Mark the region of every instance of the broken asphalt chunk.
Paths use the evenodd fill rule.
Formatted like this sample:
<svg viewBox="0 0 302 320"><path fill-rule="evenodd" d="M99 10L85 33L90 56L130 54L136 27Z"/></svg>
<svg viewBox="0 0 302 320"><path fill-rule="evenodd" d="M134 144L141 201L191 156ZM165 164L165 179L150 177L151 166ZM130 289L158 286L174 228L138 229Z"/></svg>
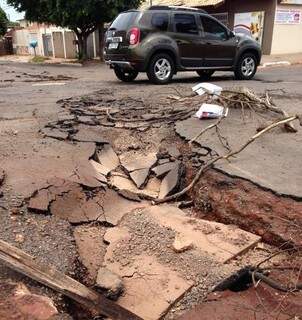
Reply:
<svg viewBox="0 0 302 320"><path fill-rule="evenodd" d="M132 180L140 190L145 184L148 178L149 174L149 168L145 168L147 169L141 169L130 172L130 174L129 174Z"/></svg>
<svg viewBox="0 0 302 320"><path fill-rule="evenodd" d="M199 219L186 216L185 212L173 206L164 205L162 206L151 206L143 210L143 213L152 217L156 220L158 224L167 228L174 230L178 237L183 238L183 243L191 241L194 248L194 250L199 250L210 256L215 260L219 262L224 263L237 256L254 246L262 239L260 237L240 229L234 226ZM182 244L176 247L181 248Z"/></svg>
<svg viewBox="0 0 302 320"><path fill-rule="evenodd" d="M119 227L115 227L106 232L104 239L110 243L105 256L104 266L109 270L122 278L125 289L123 295L118 299L118 304L127 308L144 319L149 320L156 319L160 319L163 314L168 310L171 304L179 299L186 291L190 289L193 284L170 266L162 263L154 256L147 255L146 253L142 253L135 255L135 259L125 256L125 258L120 257L117 252L122 245L131 245L132 240L127 228Z"/></svg>
<svg viewBox="0 0 302 320"><path fill-rule="evenodd" d="M106 222L110 223L112 225L116 226L123 217L126 214L134 210L134 209L143 208L149 205L147 201L140 202L136 202L128 200L120 196L118 193L111 189L107 189L103 202L103 214L102 219L104 218Z"/></svg>
<svg viewBox="0 0 302 320"><path fill-rule="evenodd" d="M109 174L110 170L110 169L103 165L91 159L90 161L89 161L92 166L96 171L98 173L104 176L107 176Z"/></svg>
<svg viewBox="0 0 302 320"><path fill-rule="evenodd" d="M64 132L58 129L43 128L41 131L42 134L46 137L55 138L53 139L62 140L66 140L69 136L68 132Z"/></svg>
<svg viewBox="0 0 302 320"><path fill-rule="evenodd" d="M117 175L113 175L110 179L110 185L117 190L126 190L136 194L144 198L149 199L153 199L158 197L159 190L160 186L160 180L156 178L154 179L150 179L144 189L138 189L135 185L131 180L124 176Z"/></svg>
<svg viewBox="0 0 302 320"><path fill-rule="evenodd" d="M100 226L96 226L82 225L80 226L76 226L74 230L74 237L76 244L80 262L87 268L89 280L91 281L91 285L95 283L98 271L102 264L103 263L107 245L104 243L103 238L106 231L106 227Z"/></svg>
<svg viewBox="0 0 302 320"><path fill-rule="evenodd" d="M69 177L70 180L74 182L78 183L89 188L95 188L104 186L107 182L107 180L105 176L96 170L90 162L84 162L79 164L78 164L76 168L74 170L73 175Z"/></svg>
<svg viewBox="0 0 302 320"><path fill-rule="evenodd" d="M169 162L162 164L151 169L156 175L158 178L162 178L164 176L173 169L180 163L178 162Z"/></svg>
<svg viewBox="0 0 302 320"><path fill-rule="evenodd" d="M161 184L159 196L159 199L162 199L176 192L179 185L181 176L180 175L180 164L177 163L172 170L171 169L167 175L166 175Z"/></svg>
<svg viewBox="0 0 302 320"><path fill-rule="evenodd" d="M149 169L153 167L156 164L157 160L156 153L150 153L150 154L146 156L138 155L133 155L129 157L125 155L122 155L125 157L121 157L121 163L125 170L129 173L136 170L145 169Z"/></svg>
<svg viewBox="0 0 302 320"><path fill-rule="evenodd" d="M42 188L34 193L29 202L28 209L34 211L47 213L48 212L60 218L68 221L71 223L79 223L100 220L103 213L102 204L102 200L103 192L99 191L98 194L90 194L89 198L80 184L62 179L52 179L47 187Z"/></svg>
<svg viewBox="0 0 302 320"><path fill-rule="evenodd" d="M140 202L141 200L137 194L128 190L121 189L123 190L118 190L118 194L123 197L129 200L133 201Z"/></svg>
<svg viewBox="0 0 302 320"><path fill-rule="evenodd" d="M105 167L108 168L109 172L115 169L119 166L120 163L119 158L111 146L108 144L109 145L104 145L101 150L97 152L96 157L97 161Z"/></svg>
<svg viewBox="0 0 302 320"><path fill-rule="evenodd" d="M107 144L108 142L107 140L101 137L100 133L99 133L96 131L90 129L90 130L86 128L82 128L70 139L72 140L80 142L94 142L101 145L103 144Z"/></svg>

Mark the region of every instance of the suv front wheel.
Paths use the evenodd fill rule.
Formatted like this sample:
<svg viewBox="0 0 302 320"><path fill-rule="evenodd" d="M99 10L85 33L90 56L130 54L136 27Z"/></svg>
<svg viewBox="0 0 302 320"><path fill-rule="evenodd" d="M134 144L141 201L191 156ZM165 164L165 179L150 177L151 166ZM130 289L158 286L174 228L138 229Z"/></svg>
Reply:
<svg viewBox="0 0 302 320"><path fill-rule="evenodd" d="M170 82L173 76L175 67L172 58L167 54L161 53L163 54L156 54L151 60L147 71L147 75L150 81L156 84L166 84Z"/></svg>
<svg viewBox="0 0 302 320"><path fill-rule="evenodd" d="M138 74L138 72L134 70L125 70L117 66L115 66L114 69L115 74L119 80L123 81L124 82L131 82L135 80Z"/></svg>
<svg viewBox="0 0 302 320"><path fill-rule="evenodd" d="M239 80L248 80L252 79L255 74L257 70L257 60L254 54L252 53L247 53L242 55L239 59L234 71L235 75L235 78Z"/></svg>

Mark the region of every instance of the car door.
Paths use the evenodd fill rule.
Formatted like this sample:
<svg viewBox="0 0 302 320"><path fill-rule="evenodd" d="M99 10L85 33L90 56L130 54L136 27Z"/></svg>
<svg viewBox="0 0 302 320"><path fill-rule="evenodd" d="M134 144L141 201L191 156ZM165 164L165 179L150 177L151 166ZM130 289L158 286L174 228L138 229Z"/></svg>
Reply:
<svg viewBox="0 0 302 320"><path fill-rule="evenodd" d="M201 36L201 31L198 24L196 20L198 16L193 13L174 13L173 18L173 37L177 44L178 49L180 58L181 65L186 68L195 67L201 67L203 64L203 56L202 51L200 46Z"/></svg>
<svg viewBox="0 0 302 320"><path fill-rule="evenodd" d="M228 31L228 29L215 19L204 15L200 15L201 22L202 26L202 38L204 41L204 47L203 51L204 57L204 67L229 67L233 65L234 60L236 53L237 42L236 38Z"/></svg>

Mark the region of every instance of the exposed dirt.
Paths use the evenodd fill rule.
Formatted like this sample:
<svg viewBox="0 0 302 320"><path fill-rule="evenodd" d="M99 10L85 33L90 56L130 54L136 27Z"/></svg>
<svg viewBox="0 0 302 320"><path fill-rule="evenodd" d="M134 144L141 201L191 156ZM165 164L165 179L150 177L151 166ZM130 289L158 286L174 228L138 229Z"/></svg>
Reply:
<svg viewBox="0 0 302 320"><path fill-rule="evenodd" d="M269 191L264 190L249 182L244 180L230 177L214 170L207 172L193 190L191 194L195 201L195 206L194 210L196 215L204 219L213 220L228 224L235 224L246 230L261 236L265 242L278 246L283 245L292 246L298 249L302 244L301 234L302 228L302 203L287 197L278 196Z"/></svg>

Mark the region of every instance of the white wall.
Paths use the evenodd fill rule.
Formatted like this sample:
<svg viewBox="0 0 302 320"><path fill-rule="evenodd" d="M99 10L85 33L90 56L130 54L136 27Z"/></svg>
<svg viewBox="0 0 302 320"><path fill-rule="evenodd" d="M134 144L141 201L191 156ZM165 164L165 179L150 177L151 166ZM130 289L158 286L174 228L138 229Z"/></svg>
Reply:
<svg viewBox="0 0 302 320"><path fill-rule="evenodd" d="M277 25L275 21L273 33L272 47L271 54L285 54L298 53L302 53L302 23L298 24L278 24ZM298 10L302 11L302 5L278 5L277 9L289 9Z"/></svg>

